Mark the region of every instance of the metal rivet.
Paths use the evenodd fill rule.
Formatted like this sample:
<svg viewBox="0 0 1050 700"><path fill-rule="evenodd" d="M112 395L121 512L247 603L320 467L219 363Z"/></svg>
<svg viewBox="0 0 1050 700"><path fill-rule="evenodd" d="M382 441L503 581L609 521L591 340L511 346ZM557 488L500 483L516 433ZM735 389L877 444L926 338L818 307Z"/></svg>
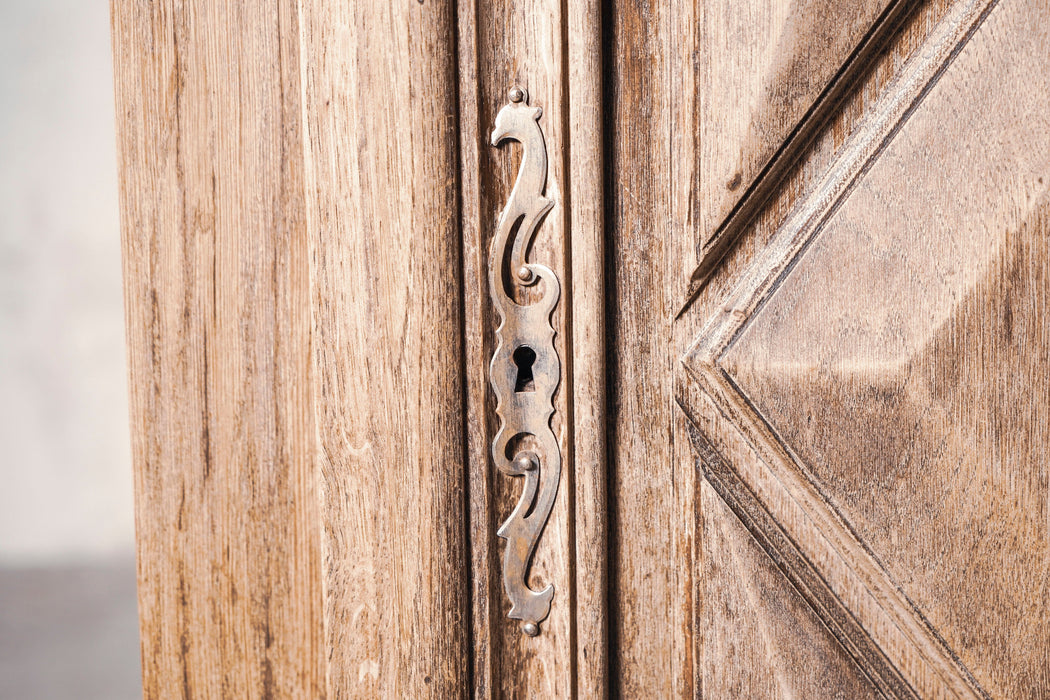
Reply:
<svg viewBox="0 0 1050 700"><path fill-rule="evenodd" d="M510 89L508 93L509 100L513 103L520 103L526 100L526 93L523 88L516 86Z"/></svg>
<svg viewBox="0 0 1050 700"><path fill-rule="evenodd" d="M515 461L515 465L518 470L524 472L529 472L535 470L538 466L537 460L533 454L525 452L518 455Z"/></svg>
<svg viewBox="0 0 1050 700"><path fill-rule="evenodd" d="M517 277L523 282L528 282L532 279L533 275L532 270L528 267L523 265L516 270Z"/></svg>
<svg viewBox="0 0 1050 700"><path fill-rule="evenodd" d="M522 630L527 636L534 637L539 634L539 628L537 624L533 622L527 622L522 625Z"/></svg>

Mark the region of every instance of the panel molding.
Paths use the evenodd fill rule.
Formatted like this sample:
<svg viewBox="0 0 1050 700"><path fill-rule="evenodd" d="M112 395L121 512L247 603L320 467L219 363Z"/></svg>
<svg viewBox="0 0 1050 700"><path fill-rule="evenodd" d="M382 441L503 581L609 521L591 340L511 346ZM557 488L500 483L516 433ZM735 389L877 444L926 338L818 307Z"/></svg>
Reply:
<svg viewBox="0 0 1050 700"><path fill-rule="evenodd" d="M688 278L678 314L684 314L713 275L725 257L744 234L756 216L781 187L791 168L834 116L860 78L893 41L923 3L912 0L895 0L888 4L800 120L757 174L722 221L712 231L701 231L701 237L696 243L696 264Z"/></svg>
<svg viewBox="0 0 1050 700"><path fill-rule="evenodd" d="M724 457L697 427L699 421L691 415L690 438L705 478L792 584L799 591L866 676L879 691L891 697L918 697L844 603L826 583L819 572L809 561L802 550Z"/></svg>
<svg viewBox="0 0 1050 700"><path fill-rule="evenodd" d="M873 163L997 4L997 0L969 0L955 5L903 67L894 83L872 108L826 172L788 216L769 245L748 268L728 300L709 321L683 359L676 377L676 398L692 425L690 437L705 477L771 556L864 672L883 693L893 697L988 697L981 687L826 498L797 457L720 365L722 358L749 321L771 295L869 166Z"/></svg>

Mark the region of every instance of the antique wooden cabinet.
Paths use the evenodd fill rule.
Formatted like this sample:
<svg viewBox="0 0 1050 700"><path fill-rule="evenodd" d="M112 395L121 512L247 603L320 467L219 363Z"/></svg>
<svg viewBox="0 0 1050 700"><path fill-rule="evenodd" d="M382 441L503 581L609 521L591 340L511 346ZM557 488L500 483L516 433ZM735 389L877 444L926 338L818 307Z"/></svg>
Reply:
<svg viewBox="0 0 1050 700"><path fill-rule="evenodd" d="M1050 698L1050 7L1045 0L247 0L112 0L144 675L148 697L365 697Z"/></svg>

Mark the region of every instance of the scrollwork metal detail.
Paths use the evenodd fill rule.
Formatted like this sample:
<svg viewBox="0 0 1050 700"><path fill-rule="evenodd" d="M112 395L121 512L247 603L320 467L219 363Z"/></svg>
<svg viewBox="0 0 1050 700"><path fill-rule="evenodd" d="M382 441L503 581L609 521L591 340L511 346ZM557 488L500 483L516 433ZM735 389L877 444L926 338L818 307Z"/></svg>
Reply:
<svg viewBox="0 0 1050 700"><path fill-rule="evenodd" d="M539 592L528 588L528 569L538 541L553 508L561 473L561 457L558 442L550 426L554 395L560 380L561 365L554 344L555 332L549 319L561 296L558 276L547 266L526 260L530 244L543 218L555 203L543 195L547 177L547 154L539 120L543 109L529 106L526 91L516 87L509 91L510 102L498 112L491 140L494 147L509 139L522 143L523 156L516 183L502 213L490 248L489 281L491 298L501 320L497 332L497 346L490 365L490 381L498 402L496 410L500 425L490 450L495 464L505 474L526 480L517 506L496 533L506 541L503 569L504 588L512 605L508 618L522 620L522 630L531 637L539 633L539 623L548 616L555 590L552 583Z"/></svg>

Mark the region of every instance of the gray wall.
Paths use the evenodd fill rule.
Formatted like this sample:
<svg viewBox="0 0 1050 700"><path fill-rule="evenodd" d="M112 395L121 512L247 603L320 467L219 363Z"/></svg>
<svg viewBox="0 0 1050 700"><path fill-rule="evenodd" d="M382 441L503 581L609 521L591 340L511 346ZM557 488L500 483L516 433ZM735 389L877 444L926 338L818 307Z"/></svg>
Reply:
<svg viewBox="0 0 1050 700"><path fill-rule="evenodd" d="M0 0L0 698L102 700L141 697L133 548L132 490L127 405L108 4L103 0Z"/></svg>
<svg viewBox="0 0 1050 700"><path fill-rule="evenodd" d="M130 554L133 546L132 495L123 324L112 79L108 3L103 0L0 0L0 484L0 566L82 562Z"/></svg>

